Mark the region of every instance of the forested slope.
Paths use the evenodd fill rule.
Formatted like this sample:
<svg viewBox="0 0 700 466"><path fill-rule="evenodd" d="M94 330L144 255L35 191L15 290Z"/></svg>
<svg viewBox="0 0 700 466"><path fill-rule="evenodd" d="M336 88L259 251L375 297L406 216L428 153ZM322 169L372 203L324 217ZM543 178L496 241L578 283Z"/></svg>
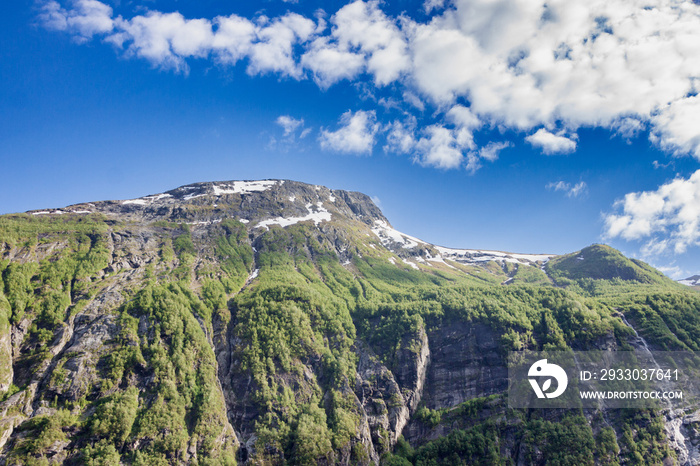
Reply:
<svg viewBox="0 0 700 466"><path fill-rule="evenodd" d="M673 282L646 264L628 259L607 246L595 245L562 257L440 248L395 231L367 196L294 182L274 181L202 183L135 200L101 202L0 217L0 445L3 464L480 464L650 464L689 460L699 453L695 442L698 423L694 413L664 413L648 410L514 410L506 408L507 351L530 349L632 349L636 331L655 349L697 350L700 339L700 293Z"/></svg>

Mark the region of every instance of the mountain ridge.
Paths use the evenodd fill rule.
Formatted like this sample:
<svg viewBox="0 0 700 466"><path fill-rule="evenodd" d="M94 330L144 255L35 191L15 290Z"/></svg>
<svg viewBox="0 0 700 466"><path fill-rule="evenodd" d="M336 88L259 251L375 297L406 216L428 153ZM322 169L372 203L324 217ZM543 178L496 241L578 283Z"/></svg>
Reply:
<svg viewBox="0 0 700 466"><path fill-rule="evenodd" d="M67 208L0 216L0 362L0 464L235 464L426 464L458 455L473 464L546 464L565 452L568 464L606 464L608 457L634 463L635 454L657 462L674 455L687 459L700 454L692 433L700 424L693 413L666 417L654 412L632 419L609 412L544 412L540 415L507 409L505 394L508 385L505 355L509 350L632 348L638 333L652 348L700 350L700 300L695 292L651 274L646 267L605 246L591 246L571 255L553 256L438 247L395 230L367 195L289 181L263 181L200 183L137 199L76 204ZM580 265L587 262L599 264L593 275ZM574 437L577 449L565 447Z"/></svg>

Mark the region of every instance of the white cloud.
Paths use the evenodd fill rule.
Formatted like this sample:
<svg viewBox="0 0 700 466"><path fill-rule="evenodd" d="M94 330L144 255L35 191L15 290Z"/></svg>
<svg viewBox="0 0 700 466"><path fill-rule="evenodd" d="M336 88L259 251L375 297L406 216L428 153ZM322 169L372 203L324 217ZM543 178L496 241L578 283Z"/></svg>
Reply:
<svg viewBox="0 0 700 466"><path fill-rule="evenodd" d="M700 159L700 132L698 122L700 118L700 96L694 96L674 101L653 118L654 130L652 137L663 149L678 153L691 153Z"/></svg>
<svg viewBox="0 0 700 466"><path fill-rule="evenodd" d="M218 61L223 64L233 65L247 56L250 51L251 44L256 39L256 26L252 21L235 15L225 17L217 17L212 21L217 33L213 35L212 42L212 49Z"/></svg>
<svg viewBox="0 0 700 466"><path fill-rule="evenodd" d="M440 9L444 7L445 0L426 0L424 3L424 9L426 13L429 13L435 9Z"/></svg>
<svg viewBox="0 0 700 466"><path fill-rule="evenodd" d="M359 74L365 68L365 59L363 55L339 48L336 44L330 44L328 37L319 37L311 45L309 50L301 57L301 64L312 72L315 81L320 87L325 88L343 79L351 79Z"/></svg>
<svg viewBox="0 0 700 466"><path fill-rule="evenodd" d="M557 135L550 132L543 128L541 128L533 134L526 137L525 140L533 146L541 149L547 155L571 153L576 149L577 143L573 140L561 135L562 134Z"/></svg>
<svg viewBox="0 0 700 466"><path fill-rule="evenodd" d="M119 31L107 39L116 45L123 46L128 43L126 49L128 53L144 58L157 65L183 71L188 71L185 57L205 57L211 49L213 38L211 23L205 20L188 20L178 13L163 14L158 12L150 12L144 16L137 16L129 21L118 18L115 23Z"/></svg>
<svg viewBox="0 0 700 466"><path fill-rule="evenodd" d="M283 128L283 136L288 137L293 137L297 130L304 128L304 119L296 119L288 115L281 115L276 119L276 123ZM303 134L305 130L302 130L302 134Z"/></svg>
<svg viewBox="0 0 700 466"><path fill-rule="evenodd" d="M96 34L108 33L113 29L112 8L109 6L96 0L76 0L73 4L73 8L69 10L63 9L57 1L49 1L42 6L39 18L48 28L73 33L81 41L89 39Z"/></svg>
<svg viewBox="0 0 700 466"><path fill-rule="evenodd" d="M571 188L567 194L570 197L578 197L586 193L588 189L586 183L582 181L571 187Z"/></svg>
<svg viewBox="0 0 700 466"><path fill-rule="evenodd" d="M416 146L418 153L413 159L423 165L444 169L450 169L457 168L463 163L464 157L464 144L472 141L466 141L464 137L455 136L455 131L442 126L432 125L425 129L425 136L421 138L417 141ZM477 169L472 165L469 169Z"/></svg>
<svg viewBox="0 0 700 466"><path fill-rule="evenodd" d="M671 264L664 266L653 266L668 276L676 280L684 278L688 276L688 272L676 265Z"/></svg>
<svg viewBox="0 0 700 466"><path fill-rule="evenodd" d="M270 72L275 72L298 79L302 77L302 69L297 65L293 50L295 44L305 42L315 33L316 25L313 21L294 13L288 13L265 24L256 31L257 40L253 43L250 50L248 72L252 75ZM263 21L267 19L263 17Z"/></svg>
<svg viewBox="0 0 700 466"><path fill-rule="evenodd" d="M492 162L498 159L499 153L504 149L512 146L511 142L489 142L486 146L482 147L479 151L479 155L481 158Z"/></svg>
<svg viewBox="0 0 700 466"><path fill-rule="evenodd" d="M569 183L559 180L561 181L551 182L546 185L546 189L557 191L561 191L565 193L569 197L575 198L583 195L588 192L588 188L586 183L582 181L573 185Z"/></svg>
<svg viewBox="0 0 700 466"><path fill-rule="evenodd" d="M415 133L417 124L415 118L411 117L405 122L394 121L386 127L387 135L387 143L384 147L384 150L388 152L393 152L401 154L407 154L414 150L416 144Z"/></svg>
<svg viewBox="0 0 700 466"><path fill-rule="evenodd" d="M322 129L319 141L322 148L347 153L366 154L370 154L375 143L375 136L379 130L379 126L376 122L376 115L374 111L362 111L360 110L354 113L348 111L342 115L340 120L341 128L335 131Z"/></svg>
<svg viewBox="0 0 700 466"><path fill-rule="evenodd" d="M334 26L332 35L343 48L354 48L365 54L367 70L374 75L374 82L378 85L385 85L398 79L403 72L408 70L409 64L409 58L406 41L404 35L394 20L388 17L379 8L377 0L366 2L358 0L341 8L333 17L331 21Z"/></svg>
<svg viewBox="0 0 700 466"><path fill-rule="evenodd" d="M661 186L657 190L632 193L627 194L623 199L615 203L616 213L610 213L605 216L606 235L610 238L620 237L627 240L638 240L648 238L643 250L647 254L660 254L671 249L678 254L684 253L688 247L700 245L700 169L687 179L677 178Z"/></svg>
<svg viewBox="0 0 700 466"><path fill-rule="evenodd" d="M196 19L155 11L127 18L114 15L111 7L97 0L77 0L67 4L51 0L43 4L39 17L48 28L69 32L82 41L98 36L126 49L126 54L141 57L158 66L186 71L188 58L210 59L229 65L245 59L250 75L270 73L295 79L312 78L323 89L343 80L372 81L372 86L389 88L403 102L420 110L427 104L433 106L431 120L423 125L441 127L454 122L446 112L459 103L482 124L527 133L540 128L525 139L550 154L575 151L576 140L543 128L560 128L571 136L581 127L604 127L629 139L648 129L652 141L670 153L700 155L700 101L697 85L700 69L700 8L697 2L673 0L426 0L422 6L431 16L428 20L410 18L406 13L394 18L383 12L378 1L357 0L338 9L327 23L290 13L274 18L259 16L251 19L234 16ZM463 137L483 126L478 126L463 130Z"/></svg>
<svg viewBox="0 0 700 466"><path fill-rule="evenodd" d="M466 107L457 105L449 109L446 114L446 119L451 123L450 127L439 125L431 125L418 131L416 118L412 116L408 117L405 122L395 121L385 127L387 134L387 143L384 147L385 151L403 154L413 154L413 160L423 165L444 169L456 169L463 165L468 171L473 172L480 168L480 157L487 160L492 161L496 159L500 150L510 145L510 143L491 143L478 152L473 135L473 130L481 126L482 122Z"/></svg>
<svg viewBox="0 0 700 466"><path fill-rule="evenodd" d="M628 141L635 137L642 131L645 129L644 123L637 119L633 118L626 117L621 119L613 124L613 129L622 137Z"/></svg>
<svg viewBox="0 0 700 466"><path fill-rule="evenodd" d="M425 110L425 104L421 100L415 93L408 91L404 91L402 95L404 101L405 101L417 109L421 112Z"/></svg>

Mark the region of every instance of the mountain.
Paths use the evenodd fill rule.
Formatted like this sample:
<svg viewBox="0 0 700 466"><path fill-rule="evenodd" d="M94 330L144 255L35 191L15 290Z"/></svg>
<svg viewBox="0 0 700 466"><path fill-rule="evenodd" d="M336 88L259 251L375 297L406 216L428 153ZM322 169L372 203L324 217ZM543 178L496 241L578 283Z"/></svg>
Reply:
<svg viewBox="0 0 700 466"><path fill-rule="evenodd" d="M679 280L678 281L679 283L696 289L700 289L700 275L695 275L685 279Z"/></svg>
<svg viewBox="0 0 700 466"><path fill-rule="evenodd" d="M570 255L524 254L436 246L397 231L367 195L285 180L198 183L137 199L86 203L0 217L0 463L5 464L511 464L646 464L695 461L700 455L696 440L700 421L694 413L641 410L516 410L507 408L507 351L530 349L634 349L640 347L697 351L700 340L700 294L607 246L593 245Z"/></svg>

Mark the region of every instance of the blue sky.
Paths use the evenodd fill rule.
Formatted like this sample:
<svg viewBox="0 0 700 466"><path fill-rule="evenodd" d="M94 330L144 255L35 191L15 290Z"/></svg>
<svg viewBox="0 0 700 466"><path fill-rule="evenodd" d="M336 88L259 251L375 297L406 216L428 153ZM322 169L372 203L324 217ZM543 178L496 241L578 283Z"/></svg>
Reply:
<svg viewBox="0 0 700 466"><path fill-rule="evenodd" d="M700 124L700 100L696 90L700 70L700 6L690 1L566 1L484 0L368 2L270 1L265 2L44 0L7 2L0 9L0 164L4 175L0 190L0 214L94 200L134 198L198 181L285 178L364 192L375 197L392 224L401 231L439 245L538 253L567 253L597 242L606 242L679 278L700 272Z"/></svg>

